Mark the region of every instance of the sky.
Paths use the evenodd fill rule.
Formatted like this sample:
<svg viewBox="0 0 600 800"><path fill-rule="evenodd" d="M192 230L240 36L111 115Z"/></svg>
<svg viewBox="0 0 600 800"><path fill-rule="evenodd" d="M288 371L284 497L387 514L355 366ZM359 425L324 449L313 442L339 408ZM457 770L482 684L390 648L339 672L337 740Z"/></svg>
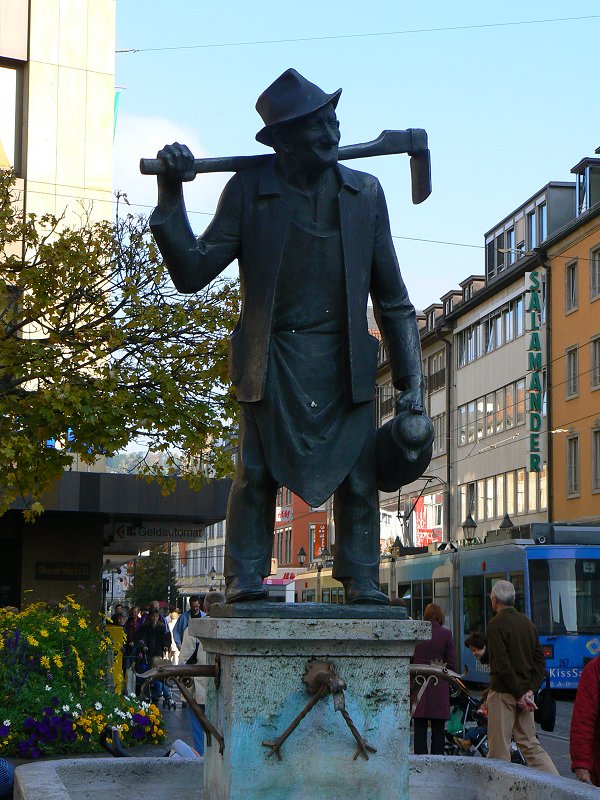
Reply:
<svg viewBox="0 0 600 800"><path fill-rule="evenodd" d="M343 145L372 140L384 129L424 128L428 133L432 164L432 195L419 206L411 203L409 158L404 154L354 161L348 165L376 175L384 187L401 270L412 301L419 310L429 306L471 274L484 274L484 234L550 181L572 181L571 168L600 145L600 106L598 88L598 45L600 30L600 4L595 0L542 0L491 2L454 2L403 3L396 0L344 0L288 2L234 0L218 3L199 0L117 0L116 85L122 88L115 138L114 189L126 192L134 211L149 214L156 198L156 179L139 175L139 157L153 157L166 142L186 142L196 157L236 155L269 152L253 138L263 124L254 107L258 95L290 66L329 93L344 88L337 108ZM199 235L208 224L228 175L201 176L185 188L192 227Z"/></svg>

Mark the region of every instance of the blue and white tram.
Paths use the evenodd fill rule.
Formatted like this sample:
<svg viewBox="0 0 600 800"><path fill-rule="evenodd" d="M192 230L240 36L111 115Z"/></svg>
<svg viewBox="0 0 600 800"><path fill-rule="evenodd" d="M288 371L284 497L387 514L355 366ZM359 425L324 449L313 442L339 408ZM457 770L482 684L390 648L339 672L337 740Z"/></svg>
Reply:
<svg viewBox="0 0 600 800"><path fill-rule="evenodd" d="M586 662L600 653L600 527L553 526L536 524L529 527L531 538L489 542L441 552L423 552L381 562L381 589L406 600L411 618L421 618L426 605L433 601L444 609L448 625L454 633L459 669L467 669L467 679L479 683L489 682L488 668L478 662L464 645L464 640L471 631L485 631L492 612L489 596L492 587L498 579L510 580L517 590L516 607L530 618L536 625L544 651L552 687L558 689L576 689L581 670Z"/></svg>

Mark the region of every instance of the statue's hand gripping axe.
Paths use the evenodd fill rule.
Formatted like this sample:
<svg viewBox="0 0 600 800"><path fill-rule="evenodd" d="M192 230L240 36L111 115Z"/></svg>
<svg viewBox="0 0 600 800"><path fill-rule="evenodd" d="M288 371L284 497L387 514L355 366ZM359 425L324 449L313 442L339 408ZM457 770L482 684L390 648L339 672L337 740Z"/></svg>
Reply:
<svg viewBox="0 0 600 800"><path fill-rule="evenodd" d="M406 130L385 130L375 139L368 142L350 145L339 148L338 159L345 160L375 156L404 153L408 153L410 157L412 188L412 200L415 205L423 202L431 194L431 179L430 156L426 131L422 129L408 129ZM257 166L273 157L268 155L234 156L215 158L195 159L193 168L196 174L214 172L235 172ZM141 158L140 163L140 173L147 175L157 175L166 173L162 159Z"/></svg>

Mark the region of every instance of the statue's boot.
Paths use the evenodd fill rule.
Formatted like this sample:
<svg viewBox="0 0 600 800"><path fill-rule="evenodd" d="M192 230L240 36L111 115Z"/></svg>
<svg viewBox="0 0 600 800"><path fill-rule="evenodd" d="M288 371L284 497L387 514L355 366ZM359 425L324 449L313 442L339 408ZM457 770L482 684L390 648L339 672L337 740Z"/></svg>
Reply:
<svg viewBox="0 0 600 800"><path fill-rule="evenodd" d="M226 578L226 587L225 594L227 603L268 600L268 593L263 584L261 576L254 574L245 574Z"/></svg>
<svg viewBox="0 0 600 800"><path fill-rule="evenodd" d="M346 604L370 604L389 605L390 603L388 596L379 590L377 582L372 579L365 577L348 578L342 581L344 586L346 598Z"/></svg>

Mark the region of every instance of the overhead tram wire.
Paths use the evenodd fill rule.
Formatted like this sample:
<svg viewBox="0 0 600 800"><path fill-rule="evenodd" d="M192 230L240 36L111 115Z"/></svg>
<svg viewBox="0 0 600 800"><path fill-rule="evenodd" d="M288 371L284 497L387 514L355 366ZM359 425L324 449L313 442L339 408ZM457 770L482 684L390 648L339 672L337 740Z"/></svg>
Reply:
<svg viewBox="0 0 600 800"><path fill-rule="evenodd" d="M278 44L284 44L382 37L476 30L556 23L560 22L579 21L599 19L600 15L586 15L579 16L525 20L452 26L448 26L362 33L289 38L279 39L208 43L204 44L138 48L117 49L115 54L134 54L146 52L179 51L184 50L241 47Z"/></svg>

